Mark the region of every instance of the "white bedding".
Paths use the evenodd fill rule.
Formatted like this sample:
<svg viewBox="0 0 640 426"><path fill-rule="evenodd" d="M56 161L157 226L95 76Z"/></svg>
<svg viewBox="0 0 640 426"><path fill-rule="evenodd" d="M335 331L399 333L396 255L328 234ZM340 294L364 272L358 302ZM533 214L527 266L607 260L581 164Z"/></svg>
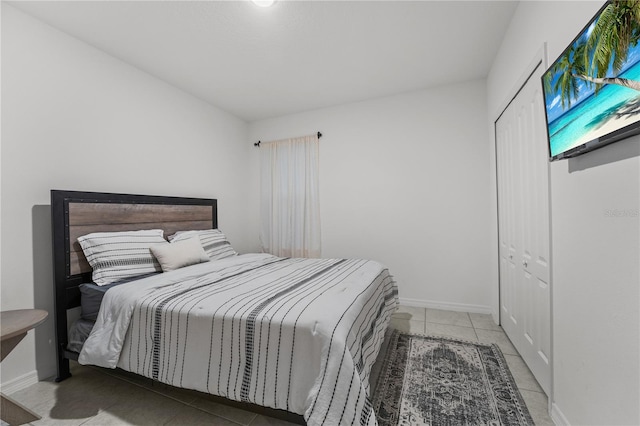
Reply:
<svg viewBox="0 0 640 426"><path fill-rule="evenodd" d="M157 275L110 289L105 295L96 324L79 357L79 362L111 368L119 367L169 384L301 414L309 425L377 424L369 400L369 374L378 352L391 316L397 305L397 287L385 267L374 261L333 259L284 259L265 254L249 254L200 264Z"/></svg>

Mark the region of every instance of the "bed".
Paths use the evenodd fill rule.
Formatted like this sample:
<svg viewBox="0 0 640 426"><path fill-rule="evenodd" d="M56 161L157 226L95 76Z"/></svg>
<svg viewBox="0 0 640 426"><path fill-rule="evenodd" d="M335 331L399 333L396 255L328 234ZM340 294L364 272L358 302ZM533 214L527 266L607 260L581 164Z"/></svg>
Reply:
<svg viewBox="0 0 640 426"><path fill-rule="evenodd" d="M115 232L160 229L165 237L186 230L204 232L217 228L217 201L213 199L151 196L52 190L51 195L55 284L55 314L59 381L70 377L69 360L109 368L120 368L171 385L209 393L251 409L266 407L266 414L273 415L270 410L282 410L311 425L377 424L369 399L369 376L397 301L397 287L388 270L377 262L355 259L301 259L279 258L266 254L229 255L171 271L151 274L119 284L105 292L92 330L81 350L69 350L67 310L82 305L80 288L92 281L92 270L78 241L79 237L98 232Z"/></svg>

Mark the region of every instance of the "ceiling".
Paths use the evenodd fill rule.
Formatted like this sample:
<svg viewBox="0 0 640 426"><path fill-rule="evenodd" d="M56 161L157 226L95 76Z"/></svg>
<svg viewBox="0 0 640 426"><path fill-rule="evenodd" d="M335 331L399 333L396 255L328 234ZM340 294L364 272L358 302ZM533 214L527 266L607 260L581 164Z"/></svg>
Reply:
<svg viewBox="0 0 640 426"><path fill-rule="evenodd" d="M15 7L130 64L249 122L266 118L486 77L517 5L515 1L278 1L272 8L260 8L246 1L45 1L9 2Z"/></svg>

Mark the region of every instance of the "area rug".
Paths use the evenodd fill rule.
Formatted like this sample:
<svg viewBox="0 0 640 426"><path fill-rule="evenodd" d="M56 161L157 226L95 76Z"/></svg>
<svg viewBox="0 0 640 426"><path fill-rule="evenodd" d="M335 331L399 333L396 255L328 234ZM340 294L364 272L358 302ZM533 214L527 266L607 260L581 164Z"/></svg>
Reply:
<svg viewBox="0 0 640 426"><path fill-rule="evenodd" d="M394 330L390 336L380 373L373 394L373 404L380 426L415 425L534 425L533 421L505 361L504 357L497 345L486 345L443 338L404 334Z"/></svg>

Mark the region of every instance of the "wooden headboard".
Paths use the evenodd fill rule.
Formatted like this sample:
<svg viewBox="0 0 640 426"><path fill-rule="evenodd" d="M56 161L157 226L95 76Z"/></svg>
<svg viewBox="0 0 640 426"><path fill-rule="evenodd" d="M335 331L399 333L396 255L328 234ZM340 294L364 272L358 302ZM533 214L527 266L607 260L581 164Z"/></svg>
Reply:
<svg viewBox="0 0 640 426"><path fill-rule="evenodd" d="M77 354L67 350L68 336L67 310L81 305L79 284L91 282L91 269L77 241L77 237L95 232L153 229L163 229L165 237L179 230L193 230L217 228L217 199L212 199L154 196L105 193L51 190L51 209L52 217L56 334L58 358L58 375L56 380L60 381L70 376L68 359L77 359Z"/></svg>

